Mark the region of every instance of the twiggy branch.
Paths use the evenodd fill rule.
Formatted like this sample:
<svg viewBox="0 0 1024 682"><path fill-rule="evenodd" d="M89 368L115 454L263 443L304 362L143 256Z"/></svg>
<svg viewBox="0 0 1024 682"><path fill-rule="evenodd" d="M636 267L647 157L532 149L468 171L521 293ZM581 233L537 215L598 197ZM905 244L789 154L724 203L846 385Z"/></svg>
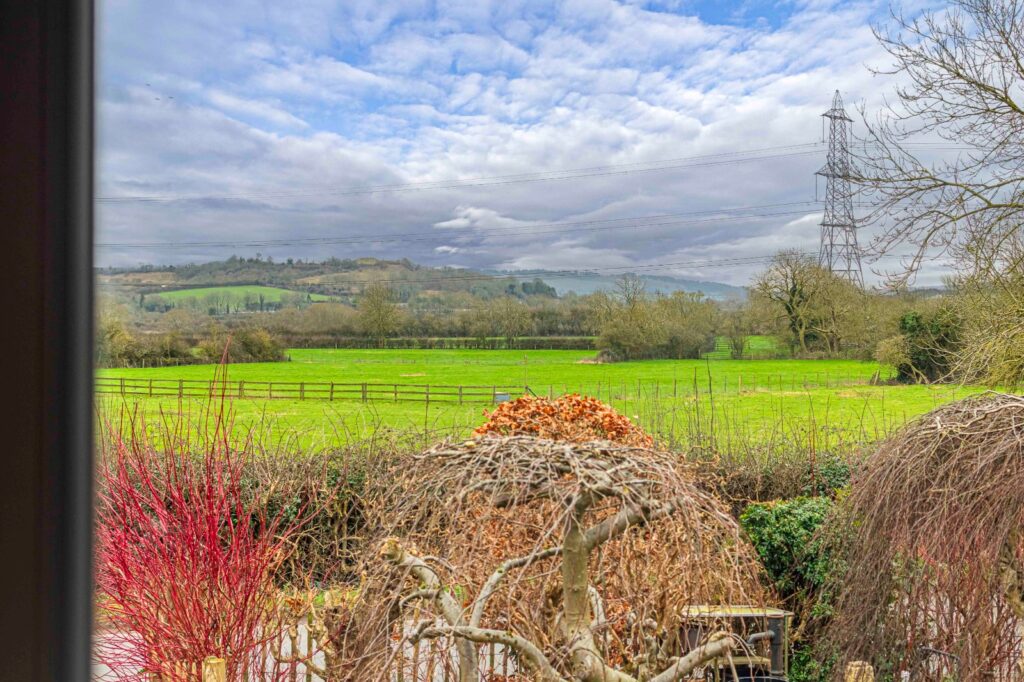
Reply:
<svg viewBox="0 0 1024 682"><path fill-rule="evenodd" d="M532 553L526 556L505 561L497 568L484 585L474 603L470 619L470 625L476 628L480 625L488 600L493 595L502 579L507 575L510 570L528 566L535 562L555 556L562 552L562 547L555 547Z"/></svg>
<svg viewBox="0 0 1024 682"><path fill-rule="evenodd" d="M652 678L649 682L676 682L682 679L699 666L711 660L722 657L731 652L734 647L734 641L728 633L718 633L716 638L714 635L708 643L691 651L686 655L682 657L669 668Z"/></svg>
<svg viewBox="0 0 1024 682"><path fill-rule="evenodd" d="M505 631L460 625L454 626L426 627L416 633L418 639L430 639L454 635L456 639L479 643L501 644L513 650L546 682L567 682L553 667L548 659L536 645L526 639Z"/></svg>

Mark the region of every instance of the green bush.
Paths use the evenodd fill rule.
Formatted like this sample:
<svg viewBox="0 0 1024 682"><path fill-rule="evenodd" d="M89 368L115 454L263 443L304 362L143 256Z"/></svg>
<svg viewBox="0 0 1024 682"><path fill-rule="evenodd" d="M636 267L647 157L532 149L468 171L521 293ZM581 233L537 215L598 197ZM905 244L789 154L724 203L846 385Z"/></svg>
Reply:
<svg viewBox="0 0 1024 682"><path fill-rule="evenodd" d="M835 569L835 561L817 532L833 511L835 502L829 497L798 497L793 499L751 504L741 515L741 524L756 550L775 588L794 610L812 616L827 615L828 604L821 601L822 593Z"/></svg>
<svg viewBox="0 0 1024 682"><path fill-rule="evenodd" d="M830 592L841 567L830 549L832 545L819 532L834 510L835 502L831 497L798 497L792 499L750 504L741 515L741 525L758 553L768 575L779 594L797 615L789 678L793 682L819 682L829 679L834 662L814 650L813 634L819 624L831 614L832 602ZM830 474L838 479L848 477L848 471L839 467Z"/></svg>

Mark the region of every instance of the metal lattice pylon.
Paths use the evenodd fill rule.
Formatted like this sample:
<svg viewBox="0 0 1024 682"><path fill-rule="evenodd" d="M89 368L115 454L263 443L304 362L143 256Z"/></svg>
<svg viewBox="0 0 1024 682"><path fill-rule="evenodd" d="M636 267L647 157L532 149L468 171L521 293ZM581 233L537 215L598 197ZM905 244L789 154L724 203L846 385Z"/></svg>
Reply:
<svg viewBox="0 0 1024 682"><path fill-rule="evenodd" d="M819 265L863 288L863 276L854 216L851 183L852 164L850 158L850 140L852 119L846 114L840 94L837 89L831 108L821 116L828 119L829 136L826 165L816 173L826 178L824 217L821 226L821 238L819 256Z"/></svg>

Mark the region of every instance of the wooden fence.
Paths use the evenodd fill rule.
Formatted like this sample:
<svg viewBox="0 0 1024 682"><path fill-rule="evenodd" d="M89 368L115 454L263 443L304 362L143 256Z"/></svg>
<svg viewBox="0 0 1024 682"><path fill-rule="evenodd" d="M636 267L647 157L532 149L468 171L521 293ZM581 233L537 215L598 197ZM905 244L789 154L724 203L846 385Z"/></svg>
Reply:
<svg viewBox="0 0 1024 682"><path fill-rule="evenodd" d="M524 393L524 386L480 385L454 385L316 382L273 381L169 379L114 377L96 377L95 392L101 394L115 394L127 397L215 398L311 400L329 401L354 400L364 402L386 401L395 402L442 402L458 404L471 403L496 403Z"/></svg>
<svg viewBox="0 0 1024 682"><path fill-rule="evenodd" d="M643 380L578 384L481 385L414 384L369 382L277 381L178 379L140 377L96 377L95 393L127 397L204 398L312 400L329 401L447 403L452 404L494 404L526 394L554 397L570 393L593 396L611 403L656 400L708 394L714 395L756 392L797 392L821 388L835 388L879 383L879 374L840 374L820 372L801 375L756 373L709 377L701 370L695 368L692 377L663 380Z"/></svg>

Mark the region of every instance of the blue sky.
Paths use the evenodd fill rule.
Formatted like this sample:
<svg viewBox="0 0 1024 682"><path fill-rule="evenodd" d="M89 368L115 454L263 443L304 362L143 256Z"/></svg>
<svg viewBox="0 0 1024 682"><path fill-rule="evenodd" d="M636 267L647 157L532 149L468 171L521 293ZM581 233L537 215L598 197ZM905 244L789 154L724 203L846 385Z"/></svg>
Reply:
<svg viewBox="0 0 1024 682"><path fill-rule="evenodd" d="M850 105L862 103L870 109L893 84L870 74L866 66L887 64L871 33L871 23L885 19L886 5L873 1L792 0L623 2L604 0L465 2L287 2L100 1L98 243L99 264L176 263L259 253L277 258L404 257L429 265L514 268L623 267L769 254L782 247L817 249L819 213L807 201L815 198L814 174L824 155L792 154L751 161L649 170L665 160L814 142L820 138L820 116L838 87ZM452 187L452 181L610 166L643 171L562 180ZM651 216L788 204L760 215L649 226ZM751 274L745 267L698 269L680 266L672 274L743 284ZM354 187L441 183L398 192L352 193ZM558 229L563 223L587 223L600 229ZM267 245L267 240L300 240L288 245ZM620 229L631 218L647 226Z"/></svg>

